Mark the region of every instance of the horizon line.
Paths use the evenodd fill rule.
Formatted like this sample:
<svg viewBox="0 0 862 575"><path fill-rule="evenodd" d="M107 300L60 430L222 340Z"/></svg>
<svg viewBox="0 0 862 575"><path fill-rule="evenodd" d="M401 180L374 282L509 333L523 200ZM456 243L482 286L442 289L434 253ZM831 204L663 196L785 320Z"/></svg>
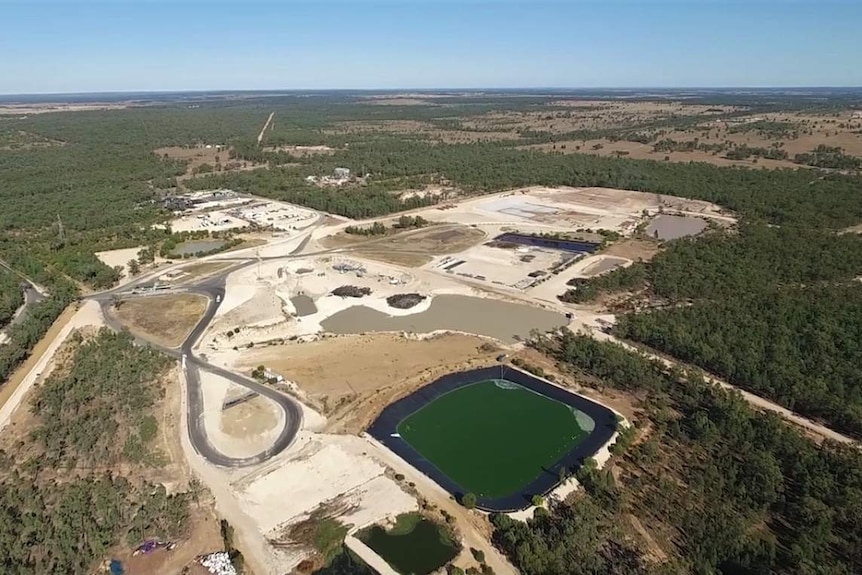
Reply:
<svg viewBox="0 0 862 575"><path fill-rule="evenodd" d="M862 85L717 85L715 86L549 86L493 87L435 87L355 88L275 88L245 89L241 88L181 89L68 91L24 92L0 92L0 98L42 96L60 96L139 95L158 94L162 95L179 94L244 93L248 94L279 93L343 92L417 92L421 93L448 92L479 92L496 91L500 92L537 91L644 91L648 90L665 91L675 91L698 90L705 91L745 90L862 90Z"/></svg>

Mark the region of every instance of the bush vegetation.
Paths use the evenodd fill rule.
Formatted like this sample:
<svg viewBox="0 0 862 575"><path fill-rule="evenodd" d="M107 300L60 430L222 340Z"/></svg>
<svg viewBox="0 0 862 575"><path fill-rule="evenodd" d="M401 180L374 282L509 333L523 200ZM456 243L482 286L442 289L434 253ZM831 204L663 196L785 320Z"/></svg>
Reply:
<svg viewBox="0 0 862 575"><path fill-rule="evenodd" d="M110 548L122 543L136 544L147 538L175 538L184 532L192 494L180 491L169 495L163 485L152 485L140 479L141 462L154 463L152 443L158 430L152 409L162 394L159 379L165 371L166 359L149 349L134 346L130 336L103 330L90 340L77 339L69 365L60 367L36 392L32 407L36 422L33 432L14 447L0 452L0 564L9 575L68 574L90 572L94 561L103 558ZM123 476L113 469L127 470Z"/></svg>

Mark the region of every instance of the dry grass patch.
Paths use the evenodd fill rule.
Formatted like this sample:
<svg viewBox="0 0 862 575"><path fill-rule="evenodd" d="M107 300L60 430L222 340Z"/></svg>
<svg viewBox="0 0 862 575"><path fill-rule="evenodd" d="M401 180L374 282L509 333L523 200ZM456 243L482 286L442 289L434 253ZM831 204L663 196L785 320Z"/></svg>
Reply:
<svg viewBox="0 0 862 575"><path fill-rule="evenodd" d="M456 334L447 334L424 339L405 338L392 334L373 334L369 335L331 337L308 343L254 348L243 353L238 367L248 369L262 364L297 384L309 401L329 417L329 431L354 433L364 429L383 408L394 400L445 374L490 363L500 351L498 347L479 337Z"/></svg>
<svg viewBox="0 0 862 575"><path fill-rule="evenodd" d="M206 309L207 301L205 297L194 294L172 294L135 298L122 301L111 310L114 316L134 333L166 347L176 347L181 344L200 319Z"/></svg>
<svg viewBox="0 0 862 575"><path fill-rule="evenodd" d="M347 234L343 232L322 238L319 242L325 248L353 247L351 252L359 256L377 261L410 267L417 267L429 262L433 256L460 252L485 240L485 233L478 229L456 224L441 224L415 230L393 234L373 239L364 236Z"/></svg>
<svg viewBox="0 0 862 575"><path fill-rule="evenodd" d="M619 241L614 243L600 252L601 255L612 256L623 258L634 261L649 261L661 250L660 245L657 241L632 238Z"/></svg>

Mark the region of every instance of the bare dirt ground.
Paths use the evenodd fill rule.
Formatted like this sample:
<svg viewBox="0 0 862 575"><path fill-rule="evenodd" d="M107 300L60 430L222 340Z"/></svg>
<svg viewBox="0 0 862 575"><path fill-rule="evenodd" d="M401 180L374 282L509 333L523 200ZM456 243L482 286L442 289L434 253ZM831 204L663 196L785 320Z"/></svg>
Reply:
<svg viewBox="0 0 862 575"><path fill-rule="evenodd" d="M45 103L43 104L8 104L0 105L0 115L28 115L58 112L92 111L103 110L115 110L127 108L129 104L123 103L110 104L104 103L83 103L79 104L57 103Z"/></svg>
<svg viewBox="0 0 862 575"><path fill-rule="evenodd" d="M719 154L715 155L711 153L702 151L684 152L659 152L653 151L653 145L621 140L614 142L604 139L570 141L524 146L523 149L538 149L542 151L569 154L576 153L603 156L612 156L686 163L691 162L704 162L721 166L769 167L767 168L799 167L789 160L774 160L759 158L756 162L752 159L744 160L730 160Z"/></svg>
<svg viewBox="0 0 862 575"><path fill-rule="evenodd" d="M257 397L230 408L223 412L221 420L222 431L231 436L242 436L262 434L276 427L278 423L278 418L271 405L263 397Z"/></svg>
<svg viewBox="0 0 862 575"><path fill-rule="evenodd" d="M611 245L602 251L602 255L614 256L634 261L650 261L660 250L660 246L658 242L650 240L631 238L616 242Z"/></svg>
<svg viewBox="0 0 862 575"><path fill-rule="evenodd" d="M354 433L365 428L385 405L444 374L491 362L499 352L498 346L478 337L455 334L447 334L423 339L407 338L391 334L373 334L356 336L328 337L314 342L250 349L243 353L238 364L247 368L262 364L296 383L307 399L328 417L327 432ZM339 358L336 362L321 358Z"/></svg>
<svg viewBox="0 0 862 575"><path fill-rule="evenodd" d="M140 334L166 347L174 347L179 346L203 314L207 304L206 298L199 295L186 293L133 298L120 302L119 307L113 307L111 313L134 333Z"/></svg>
<svg viewBox="0 0 862 575"><path fill-rule="evenodd" d="M551 105L569 108L565 110L553 109L538 109L534 111L519 111L491 112L465 120L461 123L466 129L489 130L538 131L559 134L581 130L596 130L618 128L627 128L644 123L686 116L703 116L705 120L714 115L729 111L731 107L719 107L684 104L680 102L635 102L620 100L593 101L589 100L562 100Z"/></svg>
<svg viewBox="0 0 862 575"><path fill-rule="evenodd" d="M228 262L209 261L205 261L182 267L183 275L178 277L178 281L185 283L192 280L203 278L207 276L215 274L231 266L233 264Z"/></svg>

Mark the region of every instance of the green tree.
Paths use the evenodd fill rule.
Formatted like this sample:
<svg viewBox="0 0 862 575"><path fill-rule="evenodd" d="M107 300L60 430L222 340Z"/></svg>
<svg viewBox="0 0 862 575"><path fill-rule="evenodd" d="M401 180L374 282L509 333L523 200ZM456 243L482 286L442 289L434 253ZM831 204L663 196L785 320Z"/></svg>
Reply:
<svg viewBox="0 0 862 575"><path fill-rule="evenodd" d="M470 492L463 494L461 498L461 503L465 508L470 509L475 508L477 501L476 495Z"/></svg>

